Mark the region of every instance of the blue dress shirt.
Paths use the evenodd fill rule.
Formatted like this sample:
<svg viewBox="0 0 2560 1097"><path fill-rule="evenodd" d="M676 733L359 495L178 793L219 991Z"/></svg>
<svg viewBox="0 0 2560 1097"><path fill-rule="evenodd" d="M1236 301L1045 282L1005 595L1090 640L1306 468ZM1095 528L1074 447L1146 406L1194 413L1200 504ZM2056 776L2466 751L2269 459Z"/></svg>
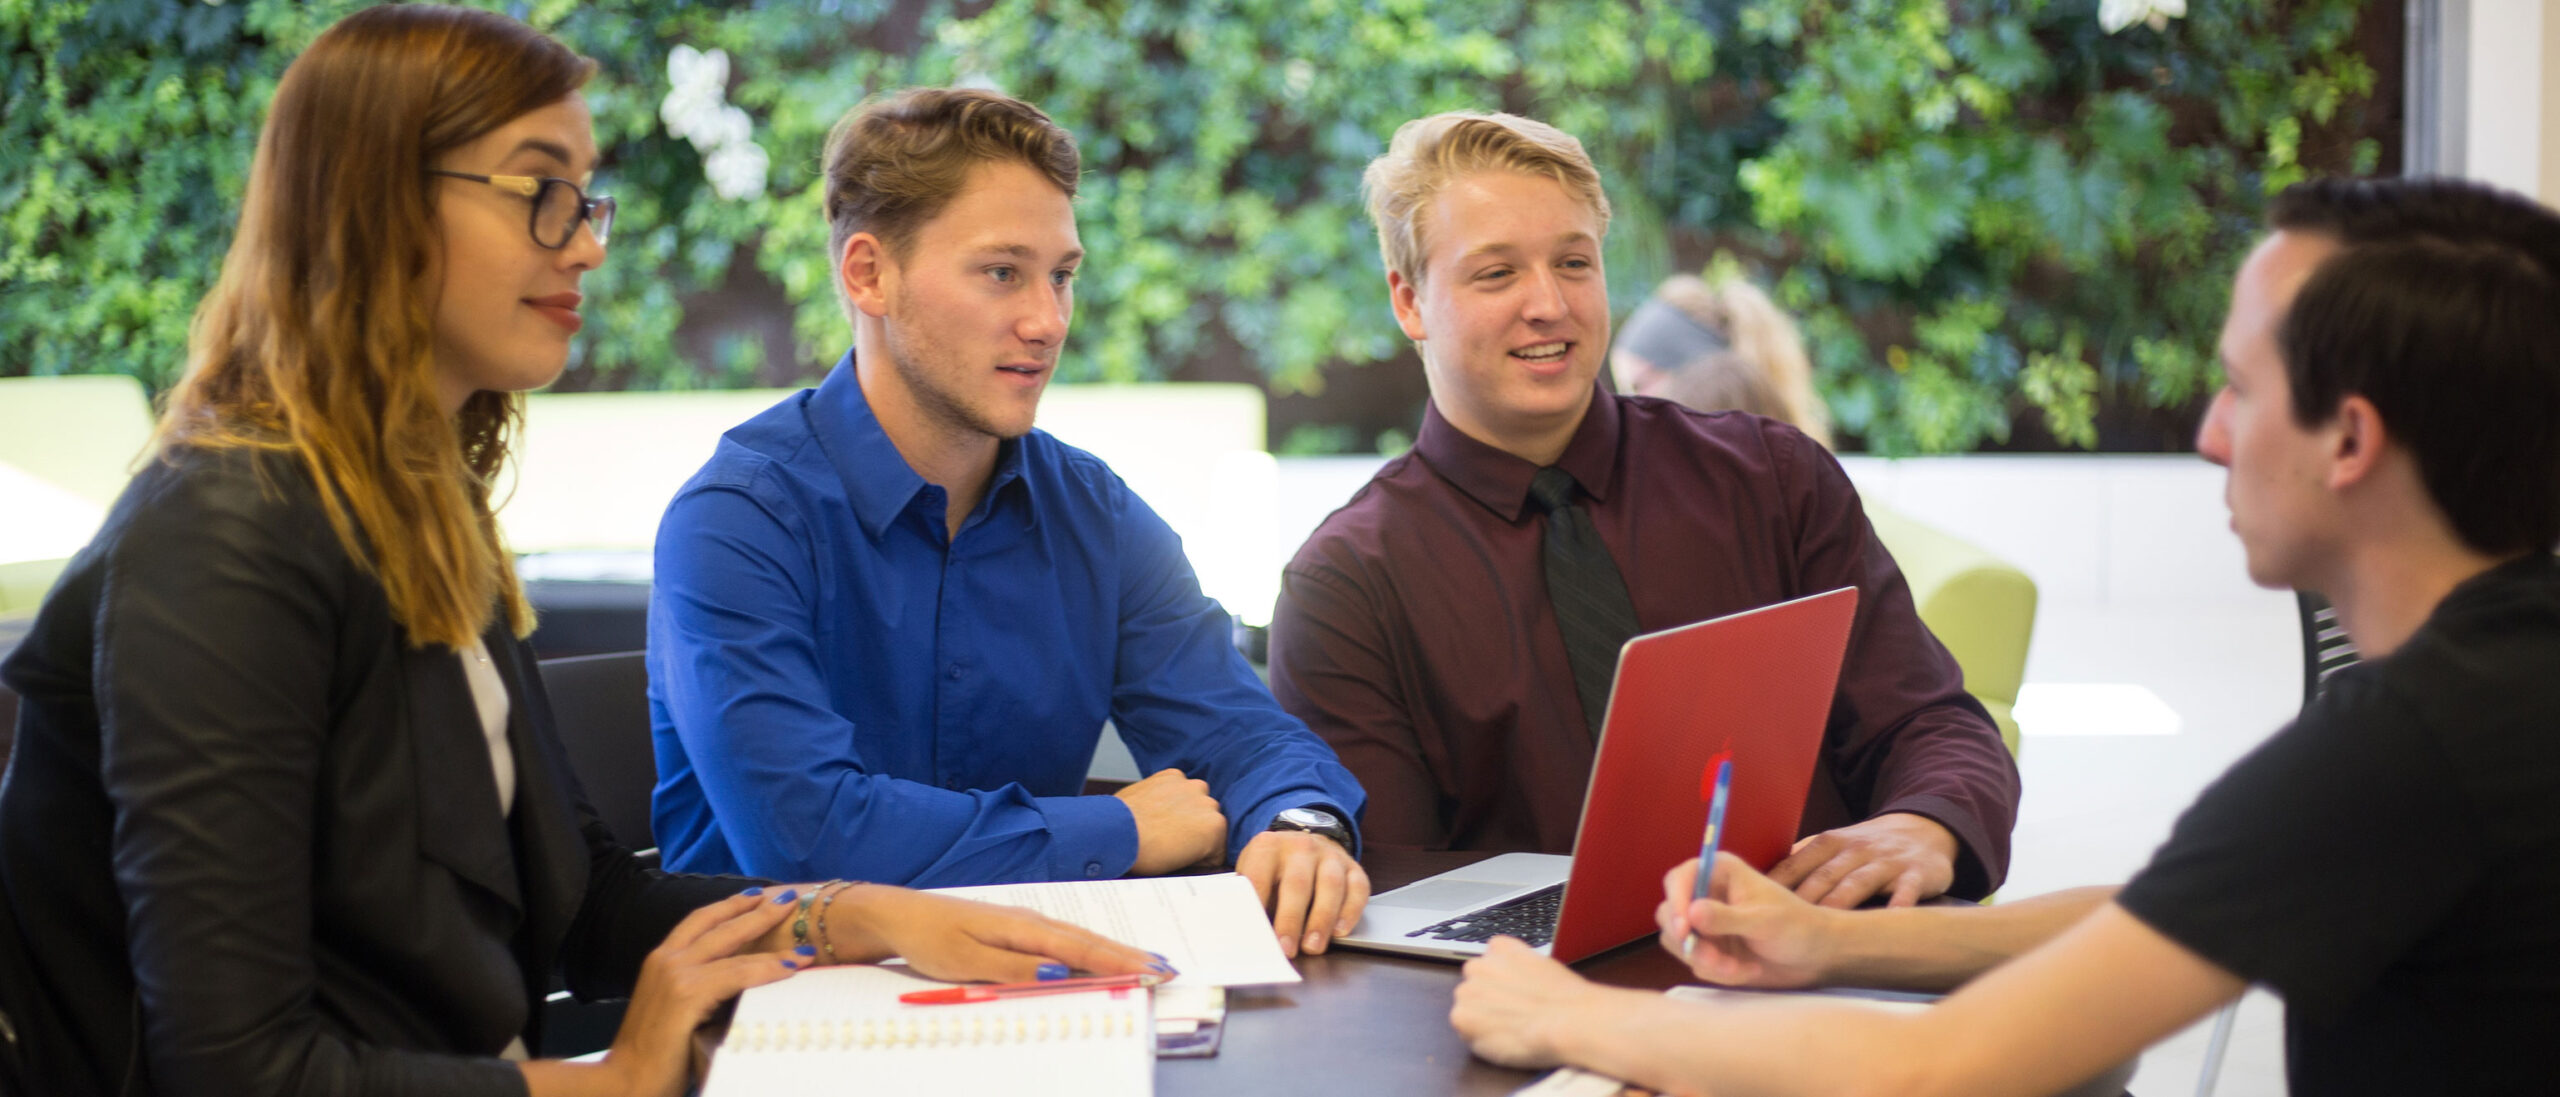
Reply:
<svg viewBox="0 0 2560 1097"><path fill-rule="evenodd" d="M652 823L668 869L806 880L835 877L926 886L1122 876L1138 854L1134 817L1117 798L1079 794L1107 717L1146 773L1170 766L1208 781L1228 820L1230 857L1285 808L1326 804L1355 819L1365 797L1329 747L1281 709L1231 644L1229 616L1201 591L1174 532L1100 460L1038 431L1002 445L988 490L954 537L946 532L947 495L909 467L869 409L849 353L826 378L725 434L711 459L672 500L659 531L649 625L649 688L658 771Z"/></svg>

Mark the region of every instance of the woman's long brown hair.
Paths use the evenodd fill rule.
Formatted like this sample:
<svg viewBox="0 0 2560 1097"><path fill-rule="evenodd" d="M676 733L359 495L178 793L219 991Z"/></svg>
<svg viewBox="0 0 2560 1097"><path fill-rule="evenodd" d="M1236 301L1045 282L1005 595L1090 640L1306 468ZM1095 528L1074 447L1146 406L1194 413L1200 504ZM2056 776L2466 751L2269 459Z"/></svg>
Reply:
<svg viewBox="0 0 2560 1097"><path fill-rule="evenodd" d="M216 284L193 318L188 367L159 425L160 447L251 448L290 452L308 467L340 542L379 581L413 645L468 646L502 605L515 634L528 634L533 620L490 513L490 488L521 419L520 395L480 391L451 419L439 408L431 349L441 258L426 173L442 154L579 89L595 64L516 21L484 12L424 5L386 5L351 14L326 31L286 70L262 131L234 240Z"/></svg>

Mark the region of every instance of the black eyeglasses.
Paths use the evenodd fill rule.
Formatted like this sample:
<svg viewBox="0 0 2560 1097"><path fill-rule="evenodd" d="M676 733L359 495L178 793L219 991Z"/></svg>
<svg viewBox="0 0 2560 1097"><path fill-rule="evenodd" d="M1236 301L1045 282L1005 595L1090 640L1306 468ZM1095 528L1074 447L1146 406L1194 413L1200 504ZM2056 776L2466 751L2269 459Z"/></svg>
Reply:
<svg viewBox="0 0 2560 1097"><path fill-rule="evenodd" d="M430 169L429 174L488 184L532 199L529 232L537 245L554 250L565 247L582 221L591 223L596 242L606 243L617 206L613 197L588 197L581 187L569 180L553 177L487 175Z"/></svg>

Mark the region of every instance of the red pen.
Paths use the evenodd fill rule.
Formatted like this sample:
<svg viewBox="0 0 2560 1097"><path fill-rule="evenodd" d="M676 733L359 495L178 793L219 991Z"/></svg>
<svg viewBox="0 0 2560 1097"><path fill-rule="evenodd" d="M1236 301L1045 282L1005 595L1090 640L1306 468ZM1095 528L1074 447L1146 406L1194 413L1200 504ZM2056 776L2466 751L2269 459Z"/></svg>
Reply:
<svg viewBox="0 0 2560 1097"><path fill-rule="evenodd" d="M984 984L955 986L906 993L899 996L901 1003L919 1005L979 1003L1007 998L1113 989L1154 987L1168 980L1169 976L1146 973L1129 975L1096 976L1011 984Z"/></svg>

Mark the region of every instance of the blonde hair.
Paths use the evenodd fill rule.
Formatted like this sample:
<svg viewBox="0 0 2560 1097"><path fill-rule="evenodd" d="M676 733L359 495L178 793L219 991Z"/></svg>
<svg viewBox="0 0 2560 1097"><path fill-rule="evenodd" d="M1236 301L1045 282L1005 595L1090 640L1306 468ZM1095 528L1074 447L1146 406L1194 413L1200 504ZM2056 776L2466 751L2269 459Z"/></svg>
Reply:
<svg viewBox="0 0 2560 1097"><path fill-rule="evenodd" d="M1077 192L1081 160L1074 138L1035 106L996 92L976 88L911 88L856 107L833 127L823 153L823 202L830 229L830 255L840 262L848 240L866 231L879 238L894 258L904 259L916 233L959 193L970 170L983 162L1018 161L1038 171L1071 199Z"/></svg>
<svg viewBox="0 0 2560 1097"><path fill-rule="evenodd" d="M1603 237L1612 212L1596 169L1578 139L1546 123L1510 114L1453 111L1410 121L1398 127L1386 152L1367 165L1362 186L1367 209L1377 231L1384 265L1411 284L1419 285L1428 243L1421 228L1422 215L1439 192L1457 177L1484 171L1506 171L1540 175L1553 179L1593 211Z"/></svg>
<svg viewBox="0 0 2560 1097"><path fill-rule="evenodd" d="M376 578L412 644L463 648L481 634L500 605L516 635L529 634L533 621L490 511L490 487L521 416L520 395L482 391L449 419L439 407L432 347L441 262L428 173L440 155L577 90L595 70L594 63L515 20L484 12L426 5L386 5L353 13L322 33L282 77L261 133L236 231L216 285L192 319L188 368L157 429L159 450L245 448L290 454L308 468L332 529L351 558Z"/></svg>
<svg viewBox="0 0 2560 1097"><path fill-rule="evenodd" d="M1814 389L1811 365L1801 336L1793 320L1764 292L1740 274L1722 275L1713 283L1694 275L1678 274L1666 279L1652 295L1726 340L1728 347L1690 362L1648 363L1669 376L1667 394L1678 402L1704 411L1734 407L1786 421L1830 449L1833 443L1827 409ZM1764 399L1770 408L1747 406Z"/></svg>

